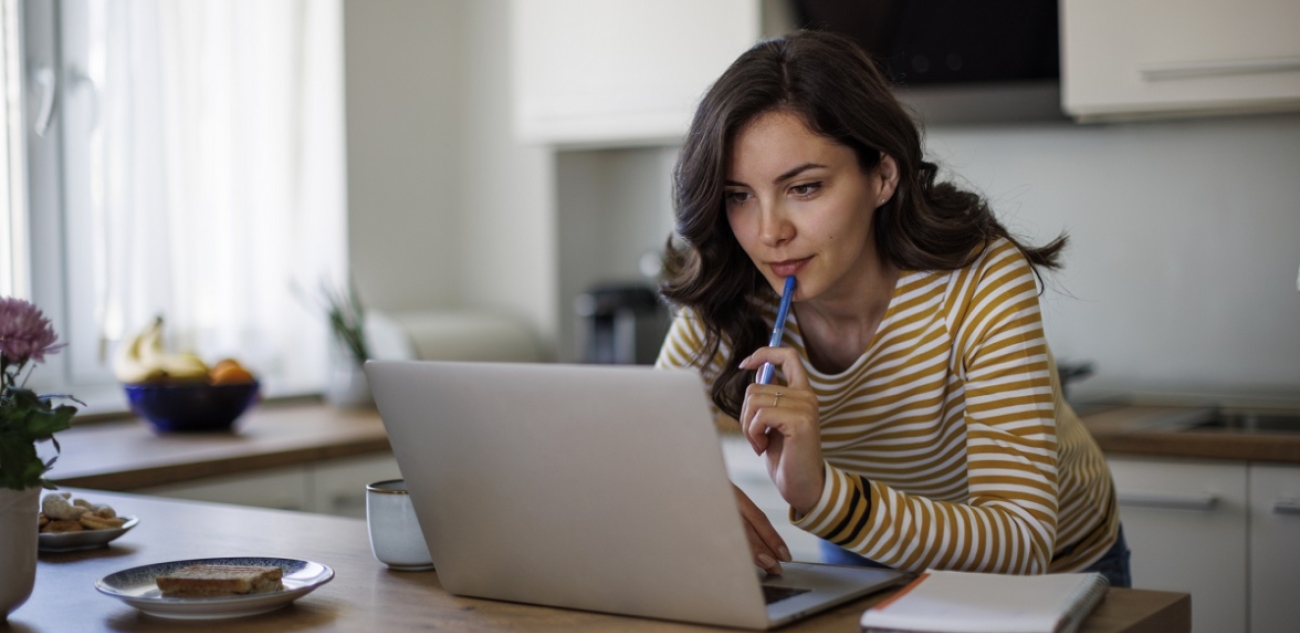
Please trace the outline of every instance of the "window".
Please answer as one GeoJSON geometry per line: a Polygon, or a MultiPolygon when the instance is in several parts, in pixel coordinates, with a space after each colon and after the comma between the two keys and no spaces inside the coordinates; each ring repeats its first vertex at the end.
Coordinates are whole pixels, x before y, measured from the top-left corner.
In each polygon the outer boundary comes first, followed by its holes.
{"type": "Polygon", "coordinates": [[[324,379],[328,340],[323,320],[291,291],[294,284],[313,290],[323,280],[342,280],[346,270],[341,8],[337,0],[66,0],[24,2],[29,96],[27,122],[33,297],[54,319],[68,346],[61,371],[38,371],[52,388],[65,387],[80,395],[100,384],[120,407],[121,396],[110,371],[113,348],[162,314],[171,346],[193,349],[207,360],[236,356],[259,373],[269,394],[316,389],[324,379]],[[47,123],[32,115],[44,98],[36,80],[44,72],[55,77],[53,112],[47,123]]]}
{"type": "Polygon", "coordinates": [[[18,0],[0,0],[0,110],[0,296],[26,296],[29,292],[27,281],[27,221],[23,164],[21,54],[20,23],[18,11],[18,0]]]}

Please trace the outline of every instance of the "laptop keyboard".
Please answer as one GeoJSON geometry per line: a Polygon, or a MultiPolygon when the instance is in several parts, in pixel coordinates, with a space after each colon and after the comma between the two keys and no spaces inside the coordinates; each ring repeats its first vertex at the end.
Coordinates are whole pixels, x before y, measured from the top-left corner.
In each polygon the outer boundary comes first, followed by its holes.
{"type": "Polygon", "coordinates": [[[809,589],[782,587],[762,585],[762,588],[765,600],[765,604],[772,604],[794,596],[809,592],[809,589]]]}

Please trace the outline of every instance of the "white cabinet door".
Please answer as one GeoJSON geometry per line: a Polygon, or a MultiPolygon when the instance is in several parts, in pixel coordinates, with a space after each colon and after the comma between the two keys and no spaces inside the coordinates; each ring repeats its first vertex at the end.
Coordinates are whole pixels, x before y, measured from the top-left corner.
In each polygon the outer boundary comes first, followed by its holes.
{"type": "Polygon", "coordinates": [[[309,491],[311,486],[306,467],[289,467],[246,474],[236,474],[177,484],[170,484],[141,489],[132,492],[172,498],[234,504],[276,509],[308,511],[310,502],[309,491]]]}
{"type": "Polygon", "coordinates": [[[1295,0],[1063,0],[1061,4],[1062,42],[1062,98],[1065,111],[1081,119],[1115,119],[1197,112],[1300,110],[1300,3],[1295,0]]]}
{"type": "Polygon", "coordinates": [[[390,453],[357,457],[327,460],[306,465],[242,474],[223,475],[190,482],[150,487],[135,492],[172,498],[233,504],[278,509],[295,510],[361,518],[365,517],[365,488],[368,483],[402,477],[395,460],[390,453]]]}
{"type": "Polygon", "coordinates": [[[696,104],[707,88],[738,55],[758,40],[760,29],[759,0],[515,0],[511,2],[512,65],[517,136],[523,141],[567,145],[623,145],[680,140],[686,132],[696,104]]]}
{"type": "Polygon", "coordinates": [[[1250,469],[1250,624],[1251,633],[1290,633],[1300,628],[1300,467],[1251,464],[1250,469]]]}
{"type": "Polygon", "coordinates": [[[1192,599],[1192,633],[1245,633],[1247,621],[1247,468],[1245,463],[1108,456],[1119,499],[1121,518],[1130,550],[1134,588],[1190,592],[1192,599]]]}
{"type": "Polygon", "coordinates": [[[330,460],[314,464],[310,469],[313,487],[311,508],[313,512],[342,516],[361,518],[366,517],[366,485],[385,480],[402,478],[394,457],[389,452],[371,456],[330,460]]]}

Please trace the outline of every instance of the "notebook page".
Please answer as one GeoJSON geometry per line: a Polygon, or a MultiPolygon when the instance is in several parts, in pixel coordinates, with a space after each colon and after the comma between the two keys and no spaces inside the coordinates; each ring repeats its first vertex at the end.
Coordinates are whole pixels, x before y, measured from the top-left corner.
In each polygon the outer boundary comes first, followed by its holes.
{"type": "Polygon", "coordinates": [[[1056,633],[1074,628],[1105,594],[1107,587],[1104,577],[1096,573],[1022,576],[946,571],[930,571],[896,598],[865,611],[860,622],[864,630],[923,631],[937,633],[1056,633]]]}

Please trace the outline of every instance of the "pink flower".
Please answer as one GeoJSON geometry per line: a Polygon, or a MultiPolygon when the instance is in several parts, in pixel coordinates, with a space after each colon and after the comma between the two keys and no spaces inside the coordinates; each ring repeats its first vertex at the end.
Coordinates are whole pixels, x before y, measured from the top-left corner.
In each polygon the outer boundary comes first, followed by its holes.
{"type": "Polygon", "coordinates": [[[60,350],[65,345],[56,343],[57,337],[50,322],[37,307],[28,301],[8,297],[0,298],[0,351],[8,364],[21,366],[30,360],[43,363],[45,354],[51,354],[60,350]]]}

